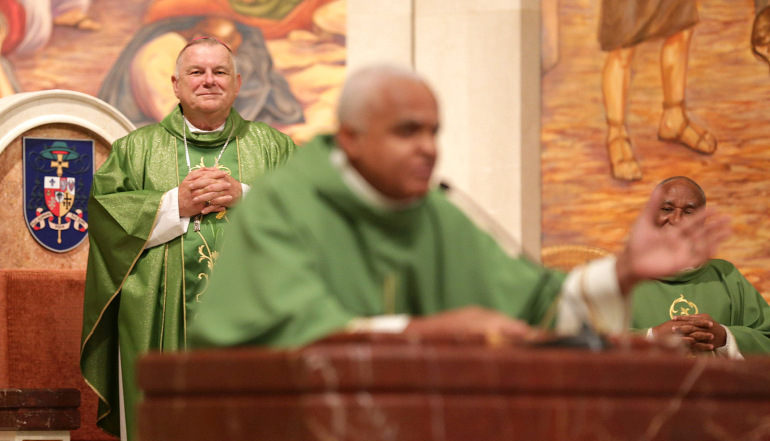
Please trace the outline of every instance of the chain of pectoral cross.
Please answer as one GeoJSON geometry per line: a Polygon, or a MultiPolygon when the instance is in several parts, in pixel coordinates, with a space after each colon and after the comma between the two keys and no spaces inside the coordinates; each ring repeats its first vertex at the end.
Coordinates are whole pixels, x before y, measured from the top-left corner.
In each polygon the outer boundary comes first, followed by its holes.
{"type": "MultiPolygon", "coordinates": [[[[186,138],[187,124],[187,120],[183,115],[183,125],[182,129],[183,135],[183,139],[185,150],[186,158],[188,169],[188,173],[192,172],[192,169],[189,154],[188,146],[186,138]]],[[[228,145],[233,133],[235,128],[235,123],[233,126],[219,154],[215,160],[214,167],[218,167],[219,161],[228,145]]],[[[202,213],[195,216],[193,221],[194,225],[194,232],[200,232],[201,227],[202,213]]]]}

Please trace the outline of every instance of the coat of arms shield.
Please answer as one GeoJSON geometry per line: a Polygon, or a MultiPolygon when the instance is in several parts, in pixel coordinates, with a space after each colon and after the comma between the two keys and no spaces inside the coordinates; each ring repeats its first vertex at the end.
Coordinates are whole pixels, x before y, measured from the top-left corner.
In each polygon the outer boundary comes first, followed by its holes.
{"type": "Polygon", "coordinates": [[[39,244],[53,252],[66,252],[78,246],[86,237],[88,228],[88,217],[87,204],[93,179],[94,165],[94,140],[78,140],[23,137],[23,155],[24,185],[24,213],[28,229],[39,244]]]}

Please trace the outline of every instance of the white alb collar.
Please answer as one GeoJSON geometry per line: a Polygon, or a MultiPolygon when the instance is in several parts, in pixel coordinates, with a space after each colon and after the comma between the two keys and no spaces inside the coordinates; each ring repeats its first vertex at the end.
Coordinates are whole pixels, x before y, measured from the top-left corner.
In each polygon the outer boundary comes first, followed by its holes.
{"type": "Polygon", "coordinates": [[[208,133],[219,132],[223,131],[225,126],[226,122],[217,128],[209,131],[200,129],[194,126],[190,121],[185,118],[183,118],[189,129],[191,133],[208,133]]]}

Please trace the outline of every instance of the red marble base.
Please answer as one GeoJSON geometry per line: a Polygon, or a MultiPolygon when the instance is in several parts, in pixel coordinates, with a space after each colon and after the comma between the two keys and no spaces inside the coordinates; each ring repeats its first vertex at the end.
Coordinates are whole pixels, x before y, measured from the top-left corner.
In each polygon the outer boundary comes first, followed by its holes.
{"type": "Polygon", "coordinates": [[[488,347],[474,343],[414,342],[375,338],[367,341],[330,341],[292,351],[238,349],[166,355],[152,354],[140,360],[138,378],[147,399],[139,407],[139,430],[142,441],[165,440],[255,439],[284,440],[396,440],[400,441],[451,440],[577,440],[770,439],[770,357],[733,361],[704,357],[691,358],[679,353],[651,348],[612,349],[598,353],[580,349],[550,349],[527,347],[488,347]]]}
{"type": "Polygon", "coordinates": [[[80,425],[80,415],[78,409],[80,405],[80,391],[76,389],[0,389],[0,430],[35,431],[66,431],[78,429],[80,425]]]}

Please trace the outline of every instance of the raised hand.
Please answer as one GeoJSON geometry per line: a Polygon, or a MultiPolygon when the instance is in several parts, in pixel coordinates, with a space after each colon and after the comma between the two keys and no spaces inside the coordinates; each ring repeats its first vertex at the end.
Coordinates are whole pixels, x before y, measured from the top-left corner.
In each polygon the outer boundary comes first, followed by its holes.
{"type": "Polygon", "coordinates": [[[404,333],[426,337],[439,337],[446,336],[462,338],[471,337],[483,337],[488,343],[495,344],[507,341],[521,341],[532,337],[538,332],[522,321],[511,318],[500,312],[476,306],[469,306],[452,310],[430,316],[412,318],[404,333]]]}
{"type": "Polygon", "coordinates": [[[618,257],[616,269],[622,293],[628,294],[633,286],[641,280],[661,278],[689,268],[694,268],[706,262],[714,253],[721,242],[730,235],[729,221],[727,217],[718,215],[711,209],[701,208],[694,214],[683,220],[679,228],[661,228],[654,223],[655,215],[660,208],[664,196],[662,187],[658,187],[633,225],[626,247],[618,257]]]}

